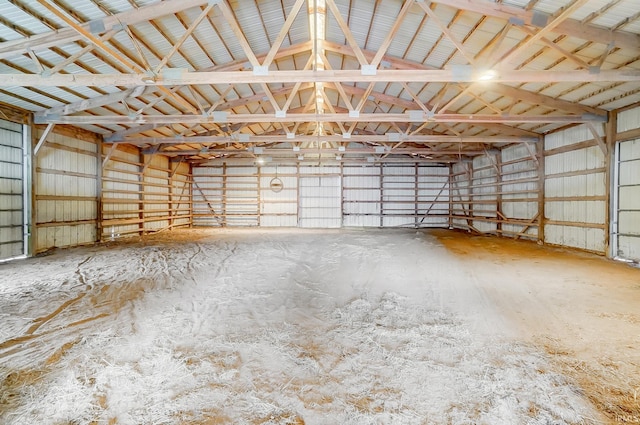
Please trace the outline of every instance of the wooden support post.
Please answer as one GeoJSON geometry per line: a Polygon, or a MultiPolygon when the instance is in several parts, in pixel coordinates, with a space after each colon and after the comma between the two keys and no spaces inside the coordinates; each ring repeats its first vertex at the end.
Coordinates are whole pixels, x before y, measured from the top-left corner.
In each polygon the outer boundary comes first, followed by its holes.
{"type": "Polygon", "coordinates": [[[257,226],[260,227],[261,223],[262,198],[261,193],[261,168],[263,167],[258,166],[257,169],[257,219],[256,217],[257,222],[257,226]]]}
{"type": "Polygon", "coordinates": [[[468,215],[469,219],[466,219],[470,229],[475,229],[474,212],[475,201],[474,196],[474,179],[473,162],[469,162],[467,165],[468,179],[468,215]]]}
{"type": "Polygon", "coordinates": [[[540,136],[537,144],[538,156],[538,162],[537,166],[538,170],[538,244],[545,244],[545,224],[546,220],[545,215],[545,183],[546,179],[545,174],[545,153],[544,136],[540,136]]]}
{"type": "Polygon", "coordinates": [[[449,164],[448,169],[449,167],[448,184],[449,214],[448,225],[449,229],[453,229],[453,173],[453,164],[449,164]]]}
{"type": "MultiPolygon", "coordinates": [[[[173,218],[175,214],[174,197],[174,172],[170,171],[167,175],[168,192],[168,205],[169,215],[168,222],[169,230],[173,230],[174,219],[173,218]]],[[[176,170],[180,166],[180,162],[176,166],[176,170]]],[[[169,162],[169,169],[171,166],[171,162],[169,162]]]]}
{"type": "Polygon", "coordinates": [[[221,197],[222,219],[221,226],[226,228],[227,224],[227,166],[224,162],[222,170],[223,172],[221,192],[221,197]]]}
{"type": "Polygon", "coordinates": [[[344,227],[345,208],[344,185],[344,163],[340,162],[340,174],[341,178],[340,183],[340,187],[341,195],[340,193],[341,205],[341,226],[339,227],[344,227]]]}
{"type": "Polygon", "coordinates": [[[379,164],[380,172],[380,194],[379,199],[380,203],[380,207],[379,212],[380,210],[379,226],[382,228],[384,224],[384,168],[382,163],[379,164]]]}
{"type": "Polygon", "coordinates": [[[188,198],[189,205],[188,210],[189,208],[189,216],[188,227],[193,229],[194,225],[194,175],[193,164],[189,163],[188,167],[189,167],[187,178],[185,184],[188,185],[189,194],[188,198]]]}
{"type": "Polygon", "coordinates": [[[301,188],[300,167],[300,163],[296,163],[297,181],[297,226],[301,228],[301,188]]]}
{"type": "Polygon", "coordinates": [[[419,213],[419,205],[418,201],[419,197],[419,182],[418,171],[419,173],[418,163],[415,163],[414,166],[414,227],[417,228],[419,227],[418,215],[419,213]]]}
{"type": "Polygon", "coordinates": [[[618,221],[617,213],[614,209],[614,203],[612,199],[612,191],[618,189],[612,187],[614,181],[613,174],[617,172],[617,164],[614,164],[615,158],[615,152],[617,140],[617,128],[618,114],[616,110],[609,113],[609,119],[606,125],[606,140],[605,171],[606,204],[605,215],[605,255],[609,257],[615,256],[613,249],[617,251],[617,247],[611,247],[611,220],[618,221]]]}
{"type": "Polygon", "coordinates": [[[148,166],[145,161],[145,156],[140,149],[138,157],[139,164],[139,168],[140,172],[138,177],[139,179],[139,197],[138,210],[139,225],[138,223],[139,230],[138,232],[141,236],[145,234],[145,215],[144,211],[145,205],[145,198],[144,194],[145,190],[144,177],[147,166],[148,166]]]}
{"type": "Polygon", "coordinates": [[[28,119],[29,134],[30,140],[25,141],[29,146],[30,153],[29,157],[31,162],[30,171],[31,190],[30,201],[31,210],[27,213],[30,219],[30,227],[29,232],[30,234],[28,247],[26,247],[25,255],[32,256],[36,255],[37,245],[38,230],[36,218],[37,202],[36,194],[38,189],[36,169],[37,169],[37,158],[32,150],[37,141],[36,134],[36,127],[34,123],[32,114],[29,114],[28,119]]]}
{"type": "Polygon", "coordinates": [[[102,241],[103,229],[103,201],[102,197],[103,181],[103,164],[102,160],[103,146],[103,140],[101,136],[97,143],[96,162],[96,234],[96,242],[102,241]]]}
{"type": "Polygon", "coordinates": [[[502,169],[502,165],[501,150],[495,157],[496,181],[496,193],[497,191],[496,200],[496,215],[498,219],[496,223],[496,231],[498,236],[502,236],[503,222],[506,218],[503,213],[503,201],[502,196],[503,190],[502,169]]]}

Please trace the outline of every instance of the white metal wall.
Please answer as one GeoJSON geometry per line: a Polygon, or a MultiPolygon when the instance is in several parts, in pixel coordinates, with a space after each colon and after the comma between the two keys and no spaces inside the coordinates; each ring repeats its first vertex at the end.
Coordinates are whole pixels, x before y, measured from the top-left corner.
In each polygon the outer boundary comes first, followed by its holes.
{"type": "Polygon", "coordinates": [[[226,173],[224,207],[227,226],[258,226],[260,223],[259,205],[260,207],[260,183],[259,170],[254,167],[227,167],[226,173]]]}
{"type": "MultiPolygon", "coordinates": [[[[43,251],[55,247],[66,247],[94,243],[97,239],[97,184],[98,151],[96,143],[53,132],[51,132],[34,159],[35,172],[35,252],[43,251]]],[[[36,131],[36,137],[40,137],[42,131],[36,131]]]]}
{"type": "Polygon", "coordinates": [[[340,167],[300,167],[298,206],[299,211],[298,218],[300,227],[317,228],[337,228],[342,226],[342,214],[341,189],[342,185],[340,171],[340,167]]]}
{"type": "Polygon", "coordinates": [[[453,165],[451,179],[451,206],[452,226],[458,228],[467,229],[474,224],[470,217],[473,215],[473,205],[471,201],[471,195],[472,191],[471,186],[472,177],[473,173],[472,168],[472,163],[468,162],[461,162],[453,165]]]}
{"type": "Polygon", "coordinates": [[[136,150],[126,150],[118,148],[111,151],[111,147],[105,146],[105,155],[112,154],[103,168],[102,198],[103,230],[102,238],[106,239],[139,233],[141,227],[141,201],[143,190],[141,185],[140,162],[140,153],[136,150]]]}
{"type": "Polygon", "coordinates": [[[27,252],[24,239],[24,219],[25,203],[22,125],[0,120],[0,260],[21,256],[27,252]]]}
{"type": "Polygon", "coordinates": [[[499,185],[497,165],[495,157],[491,155],[482,155],[484,156],[475,157],[472,164],[473,166],[472,179],[470,187],[472,195],[472,208],[474,219],[474,226],[478,231],[487,233],[494,232],[498,229],[497,222],[498,218],[497,211],[499,185]]]}
{"type": "Polygon", "coordinates": [[[367,167],[357,166],[344,166],[343,171],[343,225],[349,227],[381,227],[381,176],[382,168],[379,166],[371,166],[367,167]]]}
{"type": "Polygon", "coordinates": [[[232,226],[255,225],[271,227],[294,227],[327,228],[346,227],[447,226],[449,218],[449,168],[425,166],[322,166],[269,166],[258,167],[221,166],[217,167],[197,167],[193,168],[194,182],[194,224],[209,226],[227,225],[232,226]],[[277,193],[272,190],[271,183],[276,177],[282,184],[282,190],[277,193]]]}
{"type": "Polygon", "coordinates": [[[260,169],[260,225],[264,227],[293,227],[297,226],[298,216],[298,190],[297,167],[293,166],[267,166],[260,169]],[[272,189],[272,183],[281,183],[281,189],[272,189]]]}
{"type": "MultiPolygon", "coordinates": [[[[604,253],[605,249],[606,212],[608,207],[606,200],[606,178],[605,155],[597,145],[593,134],[584,124],[545,137],[545,243],[567,246],[604,253]]],[[[601,137],[605,133],[600,129],[601,137]]]]}
{"type": "Polygon", "coordinates": [[[224,210],[223,206],[224,198],[225,167],[193,167],[193,224],[197,226],[222,226],[225,224],[224,217],[224,210]]]}
{"type": "Polygon", "coordinates": [[[508,236],[515,235],[522,235],[531,238],[538,238],[539,200],[539,180],[538,161],[535,157],[538,146],[520,144],[506,148],[501,151],[501,214],[510,219],[511,223],[502,223],[502,233],[508,236]]]}
{"type": "Polygon", "coordinates": [[[142,155],[138,149],[133,147],[119,147],[113,150],[111,146],[104,146],[104,155],[107,160],[102,169],[102,223],[102,239],[109,239],[128,235],[141,234],[190,225],[192,221],[191,192],[197,193],[197,189],[191,187],[190,165],[185,163],[171,163],[167,157],[159,155],[142,155]]]}

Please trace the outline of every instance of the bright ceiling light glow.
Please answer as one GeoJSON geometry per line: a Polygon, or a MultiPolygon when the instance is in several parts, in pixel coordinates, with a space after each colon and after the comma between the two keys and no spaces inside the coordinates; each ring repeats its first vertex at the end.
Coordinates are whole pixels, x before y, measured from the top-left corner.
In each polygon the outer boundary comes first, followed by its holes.
{"type": "Polygon", "coordinates": [[[497,72],[494,70],[485,70],[479,74],[478,80],[481,81],[489,81],[495,79],[497,76],[497,72]]]}
{"type": "MultiPolygon", "coordinates": [[[[326,37],[326,4],[325,0],[309,0],[308,12],[310,33],[313,39],[313,69],[317,71],[322,71],[326,68],[323,59],[324,54],[323,43],[326,37]]],[[[322,83],[315,83],[315,105],[317,113],[324,113],[325,106],[324,95],[324,87],[322,83]]]]}

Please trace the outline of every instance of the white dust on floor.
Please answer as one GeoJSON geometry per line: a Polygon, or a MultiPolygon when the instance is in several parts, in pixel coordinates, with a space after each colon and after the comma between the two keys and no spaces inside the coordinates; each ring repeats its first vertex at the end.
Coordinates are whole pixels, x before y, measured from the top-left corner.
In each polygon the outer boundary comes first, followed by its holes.
{"type": "Polygon", "coordinates": [[[0,422],[8,424],[112,423],[131,424],[214,423],[301,424],[572,424],[593,423],[596,415],[575,386],[550,368],[546,355],[514,338],[513,332],[468,278],[463,266],[428,234],[414,231],[371,231],[210,231],[205,238],[192,231],[172,233],[170,237],[103,248],[79,249],[0,268],[0,365],[0,422]]]}

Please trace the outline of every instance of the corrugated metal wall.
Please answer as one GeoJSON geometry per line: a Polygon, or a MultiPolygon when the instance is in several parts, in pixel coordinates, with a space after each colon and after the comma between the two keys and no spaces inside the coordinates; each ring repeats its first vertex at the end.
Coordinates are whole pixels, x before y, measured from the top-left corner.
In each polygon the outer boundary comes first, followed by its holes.
{"type": "Polygon", "coordinates": [[[540,180],[539,176],[537,147],[533,145],[520,144],[508,147],[498,151],[487,151],[485,155],[477,157],[472,161],[463,162],[453,165],[451,177],[451,224],[456,228],[471,230],[475,232],[508,236],[518,238],[523,237],[534,239],[538,237],[539,204],[540,180]]]}
{"type": "MultiPolygon", "coordinates": [[[[35,171],[35,251],[39,252],[55,247],[66,247],[92,243],[97,240],[98,190],[97,169],[99,159],[97,145],[93,140],[86,140],[55,132],[51,132],[34,159],[35,171]]],[[[36,130],[35,135],[39,140],[43,130],[36,130]]]]}
{"type": "Polygon", "coordinates": [[[23,135],[22,125],[0,120],[0,260],[21,256],[27,252],[24,239],[24,217],[25,205],[23,135]]]}
{"type": "Polygon", "coordinates": [[[266,227],[293,227],[297,226],[298,214],[298,190],[297,167],[293,166],[282,166],[276,167],[270,166],[260,168],[260,225],[266,227]]]}
{"type": "Polygon", "coordinates": [[[342,180],[340,167],[311,167],[305,166],[300,168],[298,204],[299,212],[299,223],[300,227],[316,228],[339,228],[342,224],[342,209],[341,194],[342,180]]]}
{"type": "Polygon", "coordinates": [[[226,169],[225,182],[225,191],[224,206],[226,225],[231,226],[258,226],[260,223],[260,182],[259,169],[252,167],[229,167],[226,169]]]}
{"type": "Polygon", "coordinates": [[[502,234],[508,236],[522,236],[534,239],[538,238],[538,231],[540,212],[539,196],[540,192],[540,182],[538,150],[541,150],[541,146],[520,144],[502,149],[501,154],[500,171],[501,169],[500,213],[502,220],[500,228],[502,234]]]}
{"type": "MultiPolygon", "coordinates": [[[[607,199],[606,176],[606,157],[595,141],[594,136],[584,124],[545,136],[545,243],[573,247],[601,253],[605,253],[607,199]]],[[[604,131],[600,129],[600,135],[604,136],[604,131]]]]}
{"type": "MultiPolygon", "coordinates": [[[[631,260],[640,261],[640,139],[633,139],[619,142],[616,147],[615,163],[616,183],[614,190],[614,216],[615,224],[612,237],[614,242],[613,255],[631,260]]],[[[621,112],[618,116],[618,132],[640,129],[640,108],[637,108],[621,112]]]]}
{"type": "Polygon", "coordinates": [[[204,167],[193,167],[193,224],[196,226],[225,226],[225,221],[224,201],[225,195],[225,178],[226,167],[204,167]]]}
{"type": "Polygon", "coordinates": [[[500,191],[499,178],[499,172],[495,155],[484,155],[473,159],[473,167],[471,184],[469,188],[472,194],[472,208],[474,219],[474,228],[483,233],[495,233],[498,228],[497,224],[498,218],[498,192],[500,191]]]}
{"type": "Polygon", "coordinates": [[[188,164],[172,164],[167,157],[142,155],[137,148],[103,146],[104,165],[102,171],[102,213],[101,239],[110,239],[133,234],[143,234],[191,224],[191,178],[188,164]]]}
{"type": "Polygon", "coordinates": [[[371,166],[367,167],[357,166],[344,166],[343,171],[343,225],[349,227],[380,227],[382,223],[381,205],[382,193],[381,189],[382,185],[382,166],[371,166]]]}
{"type": "Polygon", "coordinates": [[[218,225],[241,226],[246,225],[325,228],[342,227],[447,226],[449,221],[449,168],[424,166],[371,166],[291,166],[235,167],[194,167],[194,225],[218,225]],[[277,191],[272,190],[271,183],[278,179],[277,191]],[[259,193],[256,189],[259,180],[259,193]]]}
{"type": "Polygon", "coordinates": [[[473,223],[472,219],[473,213],[472,192],[471,183],[473,172],[473,167],[470,161],[453,164],[452,170],[450,178],[451,184],[450,224],[454,227],[460,229],[469,229],[473,230],[473,223]]]}

